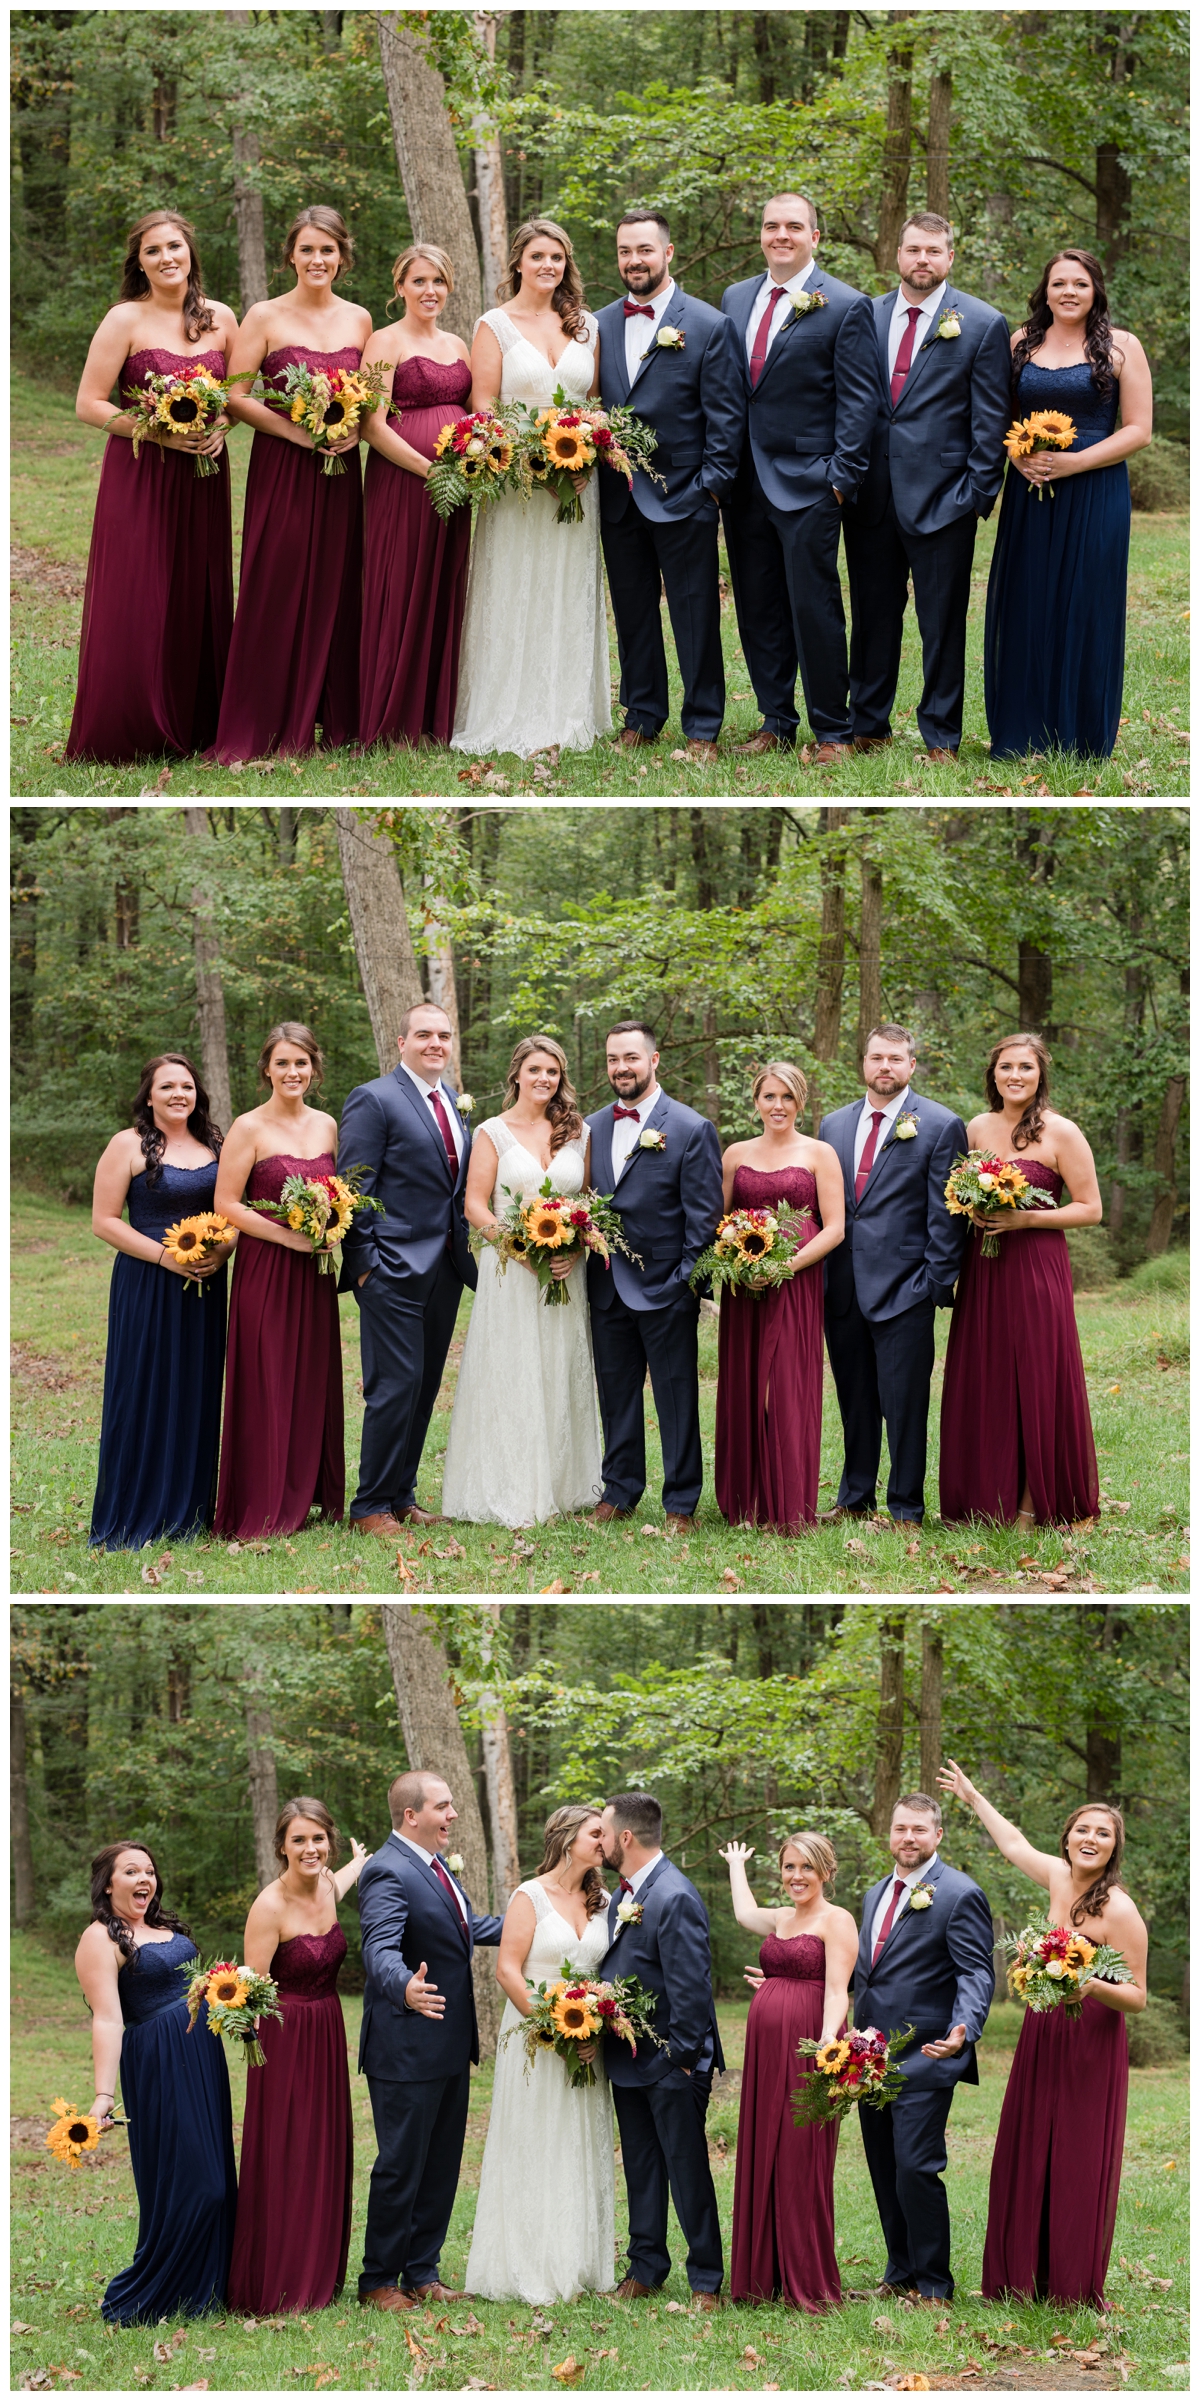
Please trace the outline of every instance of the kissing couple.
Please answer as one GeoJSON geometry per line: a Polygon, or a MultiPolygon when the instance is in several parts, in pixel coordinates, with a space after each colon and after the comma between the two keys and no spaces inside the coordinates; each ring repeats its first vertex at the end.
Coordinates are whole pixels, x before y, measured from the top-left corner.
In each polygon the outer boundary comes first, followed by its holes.
{"type": "Polygon", "coordinates": [[[687,2242],[686,2277],[700,2309],[716,2307],[724,2260],[704,2125],[713,2076],[724,2065],[713,2002],[708,1914],[696,1889],[662,1852],[662,1807],[644,1792],[616,1795],[602,1809],[574,1802],[556,1810],[546,1824],[541,1866],[513,1895],[503,1918],[479,1915],[444,1861],[456,1812],[447,1781],[427,1770],[397,1776],[388,1793],[393,1833],[363,1869],[359,1887],[365,1983],[359,2065],[368,2080],[379,2152],[371,2176],[359,2301],[387,2311],[465,2297],[440,2281],[441,2253],[458,2186],[472,2066],[480,2052],[470,1964],[476,1943],[498,1946],[497,1976],[506,1997],[466,2285],[472,2297],[547,2304],[593,2290],[637,2300],[663,2285],[671,2266],[666,2237],[669,2194],[687,2242]],[[572,2087],[559,2054],[542,2048],[527,2062],[517,2031],[531,2004],[527,1985],[555,1978],[564,1966],[586,1978],[636,1977],[655,1997],[655,2042],[630,2047],[608,2033],[597,2041],[592,2087],[572,2087]],[[615,2272],[614,2105],[628,2195],[628,2272],[619,2284],[615,2272]]]}

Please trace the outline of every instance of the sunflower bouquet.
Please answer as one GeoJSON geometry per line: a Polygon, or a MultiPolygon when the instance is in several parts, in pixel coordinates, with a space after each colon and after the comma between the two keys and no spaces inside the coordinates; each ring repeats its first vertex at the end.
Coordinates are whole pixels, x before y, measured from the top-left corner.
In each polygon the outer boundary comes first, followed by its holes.
{"type": "Polygon", "coordinates": [[[264,2017],[282,2018],[276,1981],[235,1962],[218,1962],[207,1968],[195,1968],[192,1962],[185,1962],[179,1972],[188,1978],[186,1997],[190,2033],[194,2030],[202,2005],[207,2004],[207,2026],[213,2035],[244,2043],[247,2066],[265,2064],[265,2056],[257,2039],[256,2021],[264,2017]]]}
{"type": "MultiPolygon", "coordinates": [[[[111,2129],[89,2113],[75,2110],[60,2095],[52,2103],[56,2119],[45,2139],[45,2145],[59,2161],[74,2170],[78,2165],[80,2156],[97,2148],[102,2134],[111,2129]]],[[[110,2126],[124,2125],[125,2120],[110,2119],[110,2126]]]]}
{"type": "Polygon", "coordinates": [[[370,1211],[383,1212],[383,1203],[360,1192],[356,1179],[365,1171],[357,1167],[345,1176],[336,1173],[325,1176],[290,1176],[283,1182],[279,1202],[256,1201],[252,1204],[258,1213],[272,1215],[309,1239],[320,1273],[336,1273],[335,1251],[358,1214],[370,1211]]]}
{"type": "Polygon", "coordinates": [[[550,406],[536,412],[526,408],[516,467],[524,489],[547,488],[558,498],[557,522],[580,522],[583,515],[582,498],[575,488],[574,477],[590,475],[598,462],[624,475],[631,486],[635,466],[649,473],[657,439],[652,429],[629,409],[569,404],[560,385],[550,406]]]}
{"type": "Polygon", "coordinates": [[[799,1230],[812,1213],[783,1202],[772,1208],[744,1208],[731,1212],[721,1219],[713,1243],[701,1254],[688,1281],[694,1290],[709,1282],[719,1289],[726,1285],[755,1295],[775,1289],[790,1278],[791,1264],[804,1245],[799,1230]]]}
{"type": "MultiPolygon", "coordinates": [[[[231,1221],[221,1214],[209,1211],[186,1217],[167,1230],[163,1238],[163,1246],[178,1265],[186,1266],[227,1248],[235,1238],[236,1230],[231,1221]]],[[[189,1276],[185,1281],[185,1291],[193,1287],[201,1298],[206,1297],[206,1283],[198,1278],[189,1276]]]]}
{"type": "Polygon", "coordinates": [[[433,464],[425,483],[433,507],[442,518],[448,520],[461,505],[470,504],[473,518],[479,507],[499,497],[501,493],[514,487],[517,434],[515,417],[511,410],[480,411],[454,420],[442,428],[435,443],[433,464]]]}
{"type": "Polygon", "coordinates": [[[1073,1927],[1054,1926],[1046,1914],[1033,1920],[1017,1934],[1003,1939],[1002,1948],[1012,1957],[1007,1976],[1013,1995],[1038,2015],[1062,2007],[1069,2017],[1080,2017],[1086,1984],[1097,1977],[1111,1983],[1131,1983],[1135,1980],[1120,1950],[1108,1944],[1094,1944],[1073,1927]]]}
{"type": "MultiPolygon", "coordinates": [[[[146,373],[142,386],[127,387],[121,408],[113,414],[134,417],[133,452],[136,459],[142,442],[162,443],[174,435],[212,434],[222,416],[228,394],[237,379],[220,380],[207,369],[196,367],[176,374],[146,373]]],[[[219,458],[194,454],[194,473],[199,477],[212,477],[220,472],[219,458]]]]}
{"type": "MultiPolygon", "coordinates": [[[[1041,410],[1013,423],[1003,440],[1010,459],[1014,463],[1041,450],[1052,449],[1067,450],[1073,446],[1076,436],[1076,428],[1071,416],[1056,410],[1041,410]]],[[[1036,486],[1039,502],[1046,488],[1040,483],[1036,486]]],[[[1027,483],[1027,493],[1035,488],[1032,483],[1027,483]]],[[[1049,489],[1052,500],[1054,496],[1052,483],[1049,489]]]]}
{"type": "MultiPolygon", "coordinates": [[[[949,1214],[989,1213],[1007,1209],[1023,1212],[1056,1206],[1053,1196],[1040,1187],[1031,1186],[1017,1163],[973,1149],[957,1160],[943,1192],[949,1214]]],[[[982,1256],[989,1259],[999,1256],[999,1240],[994,1232],[984,1231],[981,1246],[982,1256]]]]}
{"type": "Polygon", "coordinates": [[[569,1304],[568,1279],[553,1277],[553,1260],[566,1253],[583,1249],[600,1257],[608,1266],[612,1249],[617,1247],[636,1264],[642,1264],[623,1237],[619,1215],[611,1205],[611,1197],[588,1191],[575,1195],[556,1195],[549,1175],[532,1201],[522,1194],[513,1195],[496,1229],[474,1229],[469,1240],[477,1255],[487,1246],[492,1250],[502,1275],[512,1260],[529,1265],[537,1275],[547,1306],[563,1306],[569,1304]]]}
{"type": "Polygon", "coordinates": [[[391,363],[379,362],[367,367],[315,370],[305,362],[293,361],[286,367],[282,392],[267,389],[265,402],[289,415],[292,422],[305,428],[321,458],[321,472],[328,477],[346,473],[344,458],[329,449],[329,444],[359,437],[361,417],[375,411],[383,396],[385,379],[394,371],[391,363]]]}
{"type": "Polygon", "coordinates": [[[658,1997],[632,1976],[605,1982],[575,1975],[565,1960],[559,1979],[526,1984],[532,1998],[531,2009],[518,2026],[510,2027],[502,2040],[520,2032],[529,2065],[541,2050],[554,2050],[566,2062],[569,2084],[574,2087],[594,2087],[596,2079],[593,2063],[582,2059],[579,2051],[607,2032],[628,2043],[635,2057],[639,2039],[665,2048],[652,2026],[658,1997]]]}
{"type": "Polygon", "coordinates": [[[813,2058],[815,2071],[804,2077],[792,2096],[793,2122],[798,2126],[836,2123],[860,2103],[877,2110],[889,2105],[901,2088],[903,2079],[895,2061],[915,2036],[912,2024],[902,2033],[893,2032],[886,2037],[876,2027],[855,2028],[826,2044],[804,2037],[796,2044],[798,2056],[813,2058]]]}

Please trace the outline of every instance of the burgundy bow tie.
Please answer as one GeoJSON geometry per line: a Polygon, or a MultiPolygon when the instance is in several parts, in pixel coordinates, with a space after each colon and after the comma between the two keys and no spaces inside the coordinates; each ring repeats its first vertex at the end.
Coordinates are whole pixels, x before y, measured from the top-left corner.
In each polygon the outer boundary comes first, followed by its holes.
{"type": "Polygon", "coordinates": [[[653,319],[655,311],[650,304],[640,304],[626,298],[623,305],[623,312],[626,318],[634,316],[645,316],[653,319]]]}
{"type": "Polygon", "coordinates": [[[638,1121],[640,1112],[636,1108],[630,1109],[625,1108],[618,1104],[614,1104],[613,1115],[614,1122],[621,1119],[626,1118],[638,1121]]]}
{"type": "Polygon", "coordinates": [[[619,1894],[631,1894],[633,1888],[630,1880],[622,1876],[619,1883],[619,1894]]]}

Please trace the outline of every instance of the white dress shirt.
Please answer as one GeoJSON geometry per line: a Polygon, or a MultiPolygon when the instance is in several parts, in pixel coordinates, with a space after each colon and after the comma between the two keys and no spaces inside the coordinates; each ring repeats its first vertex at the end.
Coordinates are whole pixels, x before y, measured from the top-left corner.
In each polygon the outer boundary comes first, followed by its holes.
{"type": "Polygon", "coordinates": [[[909,1892],[912,1886],[927,1879],[930,1871],[938,1861],[937,1851],[931,1857],[904,1875],[895,1866],[892,1878],[884,1889],[875,1911],[870,1934],[870,1947],[873,1954],[891,1900],[894,1881],[899,1879],[906,1888],[898,1899],[896,1913],[892,1921],[893,1929],[908,1906],[909,1892]]]}
{"type": "MultiPolygon", "coordinates": [[[[614,1177],[618,1180],[647,1122],[650,1113],[660,1097],[659,1087],[654,1081],[647,1092],[633,1105],[637,1113],[637,1122],[625,1117],[612,1123],[611,1148],[614,1177]]],[[[618,1097],[615,1105],[625,1108],[627,1104],[618,1097]]]]}
{"type": "Polygon", "coordinates": [[[441,1077],[431,1083],[402,1060],[398,1063],[409,1077],[427,1105],[439,1142],[443,1139],[431,1104],[433,1092],[437,1092],[442,1099],[457,1158],[461,1162],[463,1147],[463,1134],[457,1118],[453,1097],[441,1077]]]}
{"type": "MultiPolygon", "coordinates": [[[[400,1834],[393,1829],[392,1838],[408,1847],[420,1861],[432,1870],[435,1855],[406,1835],[400,1834]]],[[[456,1882],[445,1865],[445,1860],[440,1860],[449,1882],[464,1925],[469,1927],[465,1902],[456,1882]]]]}
{"type": "MultiPolygon", "coordinates": [[[[793,299],[805,288],[816,266],[816,258],[811,258],[806,266],[779,288],[770,272],[753,304],[746,330],[746,350],[748,359],[753,356],[754,343],[760,322],[769,304],[772,289],[781,288],[793,299]]],[[[767,355],[789,311],[776,303],[768,332],[766,348],[767,355]]]]}
{"type": "Polygon", "coordinates": [[[654,312],[652,321],[643,315],[628,315],[624,320],[625,362],[627,380],[631,383],[646,352],[654,342],[665,311],[675,293],[676,287],[673,279],[668,278],[666,285],[656,294],[641,295],[630,292],[625,296],[642,307],[651,307],[654,312]]]}
{"type": "Polygon", "coordinates": [[[895,304],[888,328],[888,371],[889,383],[894,370],[902,339],[908,324],[908,309],[919,304],[921,315],[914,330],[913,359],[931,335],[948,286],[944,280],[919,303],[913,303],[901,288],[896,292],[895,304]]]}
{"type": "Polygon", "coordinates": [[[632,1897],[636,1899],[644,1881],[663,1856],[660,1848],[631,1876],[626,1880],[630,1883],[632,1897]]]}
{"type": "MultiPolygon", "coordinates": [[[[909,1102],[909,1086],[893,1097],[882,1109],[882,1122],[879,1129],[874,1156],[877,1159],[897,1117],[909,1102]]],[[[855,1134],[854,1153],[854,1168],[857,1173],[871,1128],[873,1112],[881,1106],[869,1093],[865,1098],[855,1134]]]]}

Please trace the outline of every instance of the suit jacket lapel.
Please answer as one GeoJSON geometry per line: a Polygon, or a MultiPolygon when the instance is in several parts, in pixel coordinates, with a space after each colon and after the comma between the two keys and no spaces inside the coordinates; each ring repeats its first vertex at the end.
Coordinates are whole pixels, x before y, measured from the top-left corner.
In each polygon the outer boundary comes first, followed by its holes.
{"type": "Polygon", "coordinates": [[[603,312],[603,317],[609,321],[603,328],[602,339],[606,338],[611,325],[613,352],[614,370],[622,390],[621,406],[627,403],[630,387],[626,364],[625,341],[625,323],[622,301],[611,303],[610,309],[603,312]]]}
{"type": "Polygon", "coordinates": [[[470,1937],[469,1928],[456,1902],[442,1883],[434,1867],[429,1865],[428,1875],[442,1904],[448,1911],[454,1922],[460,1937],[470,1949],[470,1937]]]}
{"type": "Polygon", "coordinates": [[[667,325],[681,326],[684,310],[684,295],[677,283],[669,303],[653,329],[651,341],[636,370],[630,386],[630,392],[638,385],[648,364],[658,351],[658,333],[667,325]]]}
{"type": "Polygon", "coordinates": [[[941,302],[929,323],[929,330],[911,361],[909,371],[896,408],[897,412],[902,408],[921,367],[933,349],[936,338],[936,326],[945,310],[954,305],[951,289],[948,282],[941,302]]]}
{"type": "Polygon", "coordinates": [[[667,1103],[667,1096],[660,1091],[659,1096],[644,1123],[639,1125],[636,1139],[622,1169],[619,1182],[623,1182],[640,1154],[641,1136],[645,1131],[659,1127],[665,1122],[667,1103]]]}
{"type": "MultiPolygon", "coordinates": [[[[909,1919],[913,1916],[910,1886],[908,1899],[895,1917],[884,1947],[884,1957],[890,1952],[897,1938],[906,1927],[909,1919]]],[[[933,1870],[921,1870],[916,1882],[928,1884],[936,1890],[942,1871],[943,1864],[940,1860],[933,1870]]],[[[919,1922],[925,1913],[919,1910],[915,1915],[915,1922],[919,1922]]]]}
{"type": "Polygon", "coordinates": [[[864,1191],[864,1196],[870,1191],[883,1164],[899,1146],[896,1136],[895,1128],[900,1116],[918,1115],[911,1092],[904,1108],[897,1112],[878,1147],[864,1191]]]}
{"type": "Polygon", "coordinates": [[[871,1932],[875,1914],[881,1894],[893,1879],[889,1876],[870,1889],[865,1900],[860,1946],[860,1963],[864,1976],[868,1976],[871,1970],[873,1946],[871,1932]]]}
{"type": "Polygon", "coordinates": [[[402,1102],[408,1105],[413,1115],[422,1126],[427,1139],[432,1143],[444,1172],[449,1173],[449,1163],[442,1138],[430,1106],[422,1101],[415,1086],[403,1067],[399,1066],[393,1073],[402,1102]]]}
{"type": "Polygon", "coordinates": [[[854,1162],[853,1157],[855,1116],[850,1110],[838,1113],[840,1120],[832,1136],[824,1132],[824,1120],[822,1128],[822,1139],[831,1140],[842,1167],[847,1190],[852,1197],[854,1181],[854,1162]]]}
{"type": "Polygon", "coordinates": [[[895,292],[883,295],[875,303],[875,321],[881,373],[884,389],[890,405],[890,379],[888,361],[888,340],[892,314],[895,303],[895,292]]]}
{"type": "MultiPolygon", "coordinates": [[[[792,295],[788,295],[788,304],[783,313],[783,320],[779,325],[770,346],[755,390],[760,392],[784,344],[794,339],[799,327],[820,312],[813,310],[805,313],[803,317],[797,315],[791,304],[792,295]]],[[[819,273],[810,277],[804,288],[805,294],[823,290],[823,280],[819,273]]]]}

